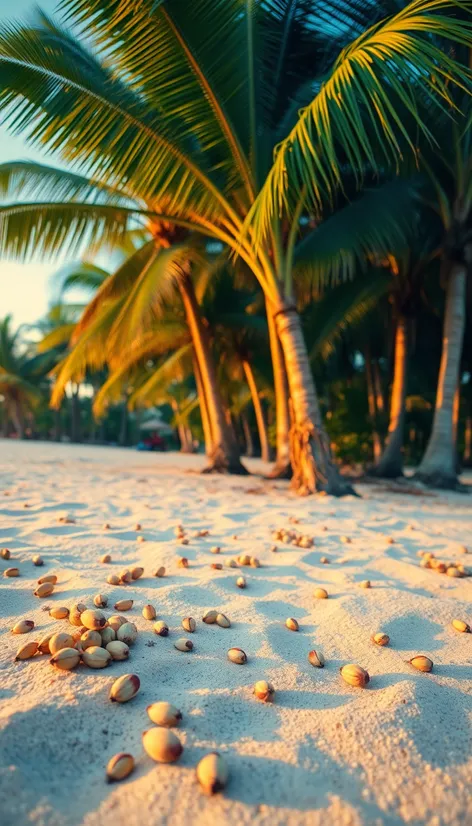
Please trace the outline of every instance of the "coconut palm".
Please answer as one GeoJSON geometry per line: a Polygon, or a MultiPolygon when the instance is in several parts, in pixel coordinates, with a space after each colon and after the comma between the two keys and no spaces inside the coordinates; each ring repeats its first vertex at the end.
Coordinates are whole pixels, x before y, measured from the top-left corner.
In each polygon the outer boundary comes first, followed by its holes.
{"type": "Polygon", "coordinates": [[[21,328],[12,331],[11,316],[6,316],[0,323],[0,393],[5,411],[7,423],[11,422],[19,438],[23,438],[25,434],[25,418],[28,412],[31,412],[45,394],[46,386],[45,377],[52,364],[49,357],[29,352],[20,339],[21,328]]]}
{"type": "MultiPolygon", "coordinates": [[[[293,257],[299,234],[299,218],[307,205],[318,220],[341,183],[346,166],[357,171],[358,179],[366,165],[374,169],[397,161],[408,147],[413,151],[418,129],[430,133],[414,100],[415,88],[422,87],[431,99],[449,101],[449,88],[463,79],[462,67],[430,38],[439,31],[444,42],[472,43],[469,21],[458,23],[447,13],[456,7],[452,0],[413,0],[405,10],[373,26],[349,44],[349,2],[339,21],[328,7],[304,0],[266,0],[242,5],[239,0],[195,0],[190,4],[124,0],[66,0],[64,7],[95,48],[96,58],[78,38],[43,16],[34,26],[8,25],[0,35],[0,98],[9,126],[87,175],[64,175],[60,170],[24,169],[15,181],[27,182],[33,198],[40,190],[43,201],[6,206],[1,212],[0,249],[25,255],[34,247],[45,254],[65,245],[75,248],[84,240],[116,242],[143,217],[158,228],[167,223],[220,240],[244,260],[262,286],[284,355],[293,412],[291,455],[295,486],[301,493],[322,489],[341,494],[348,488],[338,477],[323,427],[300,321],[293,303],[293,257]],[[407,113],[415,123],[413,139],[403,124],[407,113]],[[272,165],[273,149],[285,135],[272,165]],[[314,68],[307,79],[306,65],[314,68]]],[[[200,365],[204,388],[211,393],[210,380],[200,365]]],[[[391,243],[392,226],[385,227],[382,240],[391,243]]],[[[198,359],[203,332],[195,327],[198,359]]]]}

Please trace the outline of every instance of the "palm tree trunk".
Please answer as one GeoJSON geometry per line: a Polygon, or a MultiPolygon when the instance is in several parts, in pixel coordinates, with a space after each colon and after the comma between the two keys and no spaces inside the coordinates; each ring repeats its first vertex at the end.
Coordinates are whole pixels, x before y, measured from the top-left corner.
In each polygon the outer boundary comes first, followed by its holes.
{"type": "Polygon", "coordinates": [[[171,406],[177,420],[177,431],[180,443],[180,452],[185,453],[191,452],[188,441],[187,431],[184,425],[178,421],[179,413],[180,413],[179,406],[176,400],[172,398],[171,402],[171,406]]]}
{"type": "Polygon", "coordinates": [[[247,416],[246,411],[242,411],[241,416],[242,425],[246,444],[246,457],[252,457],[254,454],[253,442],[251,430],[247,416]]]}
{"type": "Polygon", "coordinates": [[[213,444],[211,428],[211,424],[208,412],[208,408],[199,366],[196,356],[193,353],[193,364],[198,397],[205,444],[205,452],[209,458],[212,454],[213,444]]]}
{"type": "Polygon", "coordinates": [[[261,403],[252,369],[248,361],[243,360],[242,364],[248,386],[250,391],[255,413],[261,448],[261,457],[263,461],[268,462],[270,457],[269,445],[267,428],[261,403]]]}
{"type": "Polygon", "coordinates": [[[289,442],[290,420],[288,382],[284,357],[276,327],[273,307],[266,301],[266,307],[274,382],[276,414],[276,461],[274,467],[268,476],[272,478],[291,478],[292,472],[290,461],[290,446],[289,442]]]}
{"type": "Polygon", "coordinates": [[[458,263],[450,266],[446,298],[442,352],[432,430],[426,450],[417,472],[417,478],[429,485],[442,488],[455,489],[458,484],[456,455],[454,433],[454,399],[458,383],[465,325],[465,303],[467,270],[464,264],[458,263]]]}
{"type": "Polygon", "coordinates": [[[377,414],[376,399],[376,394],[374,385],[372,361],[370,353],[370,347],[366,345],[364,354],[365,364],[369,415],[372,427],[373,449],[373,455],[375,463],[379,461],[382,451],[382,447],[380,437],[376,427],[377,414]]]}
{"type": "Polygon", "coordinates": [[[338,496],[354,492],[350,484],[343,480],[333,460],[328,436],[323,426],[315,385],[311,371],[300,319],[295,307],[285,304],[280,307],[275,315],[277,330],[285,358],[293,415],[290,437],[291,462],[293,473],[292,485],[299,494],[304,495],[322,491],[338,496]]]}
{"type": "Polygon", "coordinates": [[[71,441],[78,444],[81,440],[80,423],[80,411],[79,388],[79,384],[76,384],[75,389],[72,390],[71,403],[71,441]]]}
{"type": "Polygon", "coordinates": [[[380,459],[373,469],[373,473],[377,476],[385,478],[394,478],[403,475],[403,449],[405,414],[405,405],[407,382],[408,336],[408,323],[405,316],[400,315],[397,322],[395,338],[394,375],[390,405],[390,419],[385,449],[380,459]]]}
{"type": "Polygon", "coordinates": [[[385,400],[383,391],[381,378],[379,366],[378,362],[375,358],[372,363],[372,368],[374,381],[375,391],[375,397],[376,409],[378,414],[383,414],[385,410],[385,400]]]}
{"type": "Polygon", "coordinates": [[[239,447],[231,427],[226,422],[223,405],[216,378],[216,372],[207,333],[202,322],[199,308],[190,276],[183,274],[179,280],[179,286],[196,357],[200,368],[201,378],[205,393],[211,426],[213,444],[210,459],[210,465],[206,472],[227,472],[246,475],[247,471],[241,463],[239,447]]]}
{"type": "Polygon", "coordinates": [[[24,439],[24,422],[23,413],[20,401],[16,397],[11,404],[10,413],[10,417],[13,424],[16,432],[19,439],[24,439]]]}
{"type": "Polygon", "coordinates": [[[463,458],[463,464],[469,466],[472,460],[472,412],[469,406],[469,411],[466,417],[465,428],[465,435],[464,433],[465,442],[463,458]]]}

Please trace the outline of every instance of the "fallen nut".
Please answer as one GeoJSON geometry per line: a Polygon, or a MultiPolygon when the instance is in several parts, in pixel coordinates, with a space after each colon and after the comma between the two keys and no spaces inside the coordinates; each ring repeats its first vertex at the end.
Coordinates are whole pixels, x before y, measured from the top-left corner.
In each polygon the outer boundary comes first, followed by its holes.
{"type": "Polygon", "coordinates": [[[256,568],[260,568],[261,566],[260,562],[257,558],[253,557],[250,557],[250,567],[256,568]]]}
{"type": "Polygon", "coordinates": [[[105,554],[100,558],[100,562],[103,564],[107,564],[111,563],[112,559],[111,555],[109,554],[105,554]]]}
{"type": "Polygon", "coordinates": [[[370,580],[364,580],[359,583],[359,586],[362,588],[367,589],[371,588],[371,584],[370,580]]]}
{"type": "Polygon", "coordinates": [[[110,642],[106,645],[106,649],[109,653],[114,661],[120,661],[128,659],[129,655],[129,648],[127,644],[119,640],[115,640],[110,642]]]}
{"type": "Polygon", "coordinates": [[[244,576],[241,576],[236,579],[236,583],[237,587],[242,589],[246,588],[246,580],[244,576]]]}
{"type": "Polygon", "coordinates": [[[178,567],[181,568],[188,568],[189,566],[189,562],[187,558],[183,557],[182,557],[178,559],[178,567]]]}
{"type": "Polygon", "coordinates": [[[132,580],[136,580],[140,578],[143,574],[144,572],[144,568],[140,567],[133,567],[131,571],[131,576],[132,580]]]}
{"type": "Polygon", "coordinates": [[[17,634],[21,634],[28,633],[33,630],[34,626],[34,621],[30,620],[21,620],[14,625],[12,629],[12,633],[17,634]]]}
{"type": "Polygon", "coordinates": [[[218,752],[211,752],[203,757],[199,762],[196,769],[197,778],[200,785],[205,793],[211,795],[220,791],[226,786],[228,779],[228,770],[226,762],[218,752]]]}
{"type": "Polygon", "coordinates": [[[320,563],[323,564],[329,564],[330,562],[329,558],[328,558],[324,556],[320,558],[320,563]]]}
{"type": "Polygon", "coordinates": [[[107,578],[107,583],[111,585],[119,585],[120,583],[120,578],[115,574],[110,574],[107,578]]]}
{"type": "Polygon", "coordinates": [[[455,567],[452,567],[452,566],[447,568],[446,573],[448,576],[453,577],[462,577],[463,573],[455,567]]]}
{"type": "Polygon", "coordinates": [[[166,571],[165,567],[160,567],[154,572],[154,576],[158,577],[160,578],[165,576],[166,571]]]}
{"type": "Polygon", "coordinates": [[[147,620],[153,620],[157,617],[157,613],[155,609],[151,604],[148,604],[143,607],[142,612],[142,616],[147,620]]]}
{"type": "Polygon", "coordinates": [[[243,554],[238,557],[238,563],[243,566],[249,566],[251,561],[251,557],[248,555],[243,554]]]}
{"type": "Polygon", "coordinates": [[[100,608],[104,608],[107,607],[108,602],[108,598],[106,595],[98,594],[94,597],[93,601],[96,606],[100,608]]]}
{"type": "Polygon", "coordinates": [[[43,566],[44,562],[42,558],[39,554],[37,554],[32,557],[32,561],[35,566],[39,567],[43,566]]]}
{"type": "Polygon", "coordinates": [[[82,625],[91,630],[99,630],[105,627],[107,621],[105,615],[100,611],[87,609],[81,613],[81,621],[82,625]]]}
{"type": "Polygon", "coordinates": [[[69,614],[69,609],[63,605],[58,607],[54,607],[50,609],[49,614],[51,617],[58,620],[68,618],[69,614]]]}
{"type": "Polygon", "coordinates": [[[147,707],[146,710],[152,722],[159,726],[168,727],[173,727],[178,725],[182,719],[182,715],[181,711],[171,704],[167,702],[157,702],[147,707]]]}
{"type": "MultiPolygon", "coordinates": [[[[102,646],[102,638],[100,632],[96,630],[88,630],[82,634],[80,638],[80,647],[82,651],[86,650],[87,648],[92,647],[102,646]]],[[[51,653],[56,653],[51,650],[51,643],[50,646],[51,653]]],[[[71,644],[70,647],[74,647],[71,644]]]]}
{"type": "Polygon", "coordinates": [[[65,632],[60,632],[51,636],[49,643],[49,650],[52,655],[55,655],[60,650],[64,648],[74,648],[74,641],[73,637],[69,634],[65,632]]]}
{"type": "Polygon", "coordinates": [[[0,557],[5,560],[9,560],[11,557],[11,553],[9,549],[7,548],[2,548],[0,551],[0,557]]]}
{"type": "Polygon", "coordinates": [[[417,655],[408,661],[414,668],[423,672],[429,672],[433,669],[433,664],[432,660],[427,657],[423,655],[417,655]]]}
{"type": "Polygon", "coordinates": [[[33,657],[37,652],[39,647],[38,642],[32,642],[34,641],[23,644],[18,650],[15,657],[15,661],[28,659],[33,657]]]}
{"type": "Polygon", "coordinates": [[[49,660],[50,664],[61,670],[71,670],[78,665],[80,658],[80,654],[78,650],[72,647],[70,648],[62,648],[49,660]]]}
{"type": "Polygon", "coordinates": [[[212,609],[213,610],[210,610],[206,611],[202,618],[202,621],[207,624],[214,624],[218,615],[218,612],[212,609]]]}
{"type": "Polygon", "coordinates": [[[146,752],[154,761],[162,763],[168,763],[175,762],[181,755],[183,751],[183,747],[178,737],[167,728],[156,727],[143,732],[142,736],[143,746],[146,752]]]}
{"type": "Polygon", "coordinates": [[[353,664],[349,664],[342,667],[340,670],[341,675],[345,682],[356,687],[364,687],[369,683],[370,679],[368,672],[360,666],[353,664]]]}
{"type": "Polygon", "coordinates": [[[92,646],[85,649],[82,654],[82,660],[88,667],[100,669],[110,665],[112,660],[111,654],[104,648],[100,646],[92,646]]]}
{"type": "Polygon", "coordinates": [[[229,628],[231,625],[231,623],[227,616],[221,613],[218,613],[216,619],[216,624],[220,627],[225,628],[229,628]]]}
{"type": "Polygon", "coordinates": [[[212,546],[214,547],[210,548],[210,552],[214,554],[219,554],[221,551],[221,547],[219,546],[212,546]]]}
{"type": "Polygon", "coordinates": [[[128,645],[132,645],[136,639],[138,634],[136,626],[130,622],[126,622],[117,629],[119,630],[115,633],[118,640],[127,644],[128,645]]]}
{"type": "Polygon", "coordinates": [[[135,768],[134,758],[130,754],[124,753],[118,753],[111,758],[106,767],[106,777],[108,783],[115,782],[122,780],[129,776],[135,768]]]}
{"type": "Polygon", "coordinates": [[[235,647],[228,650],[227,655],[228,659],[232,662],[236,664],[243,664],[247,663],[247,656],[244,651],[240,648],[235,647]]]}
{"type": "Polygon", "coordinates": [[[328,592],[323,588],[316,588],[314,592],[314,597],[317,599],[328,599],[328,592]]]}
{"type": "Polygon", "coordinates": [[[49,642],[51,638],[53,635],[53,633],[48,633],[41,639],[38,645],[38,649],[40,653],[44,654],[48,654],[50,653],[49,646],[49,642]]]}
{"type": "Polygon", "coordinates": [[[134,698],[140,689],[140,680],[138,676],[134,674],[126,674],[119,677],[112,685],[109,694],[109,699],[113,702],[124,703],[134,698]]]}
{"type": "Polygon", "coordinates": [[[182,621],[182,626],[186,631],[190,633],[194,633],[196,629],[196,622],[194,618],[192,617],[185,617],[182,621]]]}
{"type": "Polygon", "coordinates": [[[223,569],[223,565],[220,563],[212,563],[211,566],[212,569],[217,570],[221,570],[223,569]]]}
{"type": "Polygon", "coordinates": [[[179,638],[174,644],[175,648],[180,651],[192,651],[194,647],[193,641],[183,638],[179,638]]]}
{"type": "Polygon", "coordinates": [[[308,655],[308,660],[312,666],[319,668],[324,668],[325,662],[323,655],[315,650],[311,650],[308,655]]]}
{"type": "Polygon", "coordinates": [[[455,619],[452,620],[452,625],[457,631],[465,633],[470,633],[470,626],[465,622],[461,620],[455,619]]]}
{"type": "Polygon", "coordinates": [[[119,615],[113,615],[108,618],[108,627],[110,627],[117,633],[118,629],[124,624],[128,621],[126,618],[119,615]]]}
{"type": "Polygon", "coordinates": [[[37,589],[33,592],[34,596],[40,598],[44,598],[48,596],[53,592],[54,588],[54,584],[50,582],[46,582],[40,585],[39,585],[37,589]]]}
{"type": "Polygon", "coordinates": [[[155,633],[160,636],[166,637],[169,633],[169,629],[167,625],[164,621],[159,621],[154,624],[153,628],[154,632],[155,633]]]}
{"type": "Polygon", "coordinates": [[[37,580],[38,585],[40,585],[46,583],[52,583],[54,586],[57,582],[57,575],[51,574],[47,574],[37,580]]]}
{"type": "Polygon", "coordinates": [[[132,581],[132,577],[131,572],[129,569],[122,569],[124,570],[120,571],[119,576],[121,583],[126,584],[132,581]]]}
{"type": "Polygon", "coordinates": [[[234,559],[230,558],[226,560],[225,561],[225,566],[231,568],[238,568],[237,563],[234,559]]]}
{"type": "Polygon", "coordinates": [[[299,631],[299,625],[296,619],[292,618],[287,618],[285,622],[286,627],[290,630],[293,631],[299,631]]]}
{"type": "Polygon", "coordinates": [[[372,635],[371,639],[376,645],[381,646],[386,646],[389,644],[390,640],[389,636],[383,632],[379,632],[372,635]]]}
{"type": "Polygon", "coordinates": [[[257,698],[264,702],[273,702],[275,694],[275,690],[273,686],[270,682],[264,681],[263,680],[255,683],[254,688],[254,693],[257,698]]]}
{"type": "Polygon", "coordinates": [[[20,576],[20,572],[18,568],[16,567],[11,567],[6,569],[5,568],[3,575],[4,577],[11,578],[20,576]]]}
{"type": "Polygon", "coordinates": [[[105,628],[101,629],[99,633],[101,638],[101,645],[106,648],[109,643],[116,640],[116,633],[113,628],[107,625],[105,628]]]}
{"type": "Polygon", "coordinates": [[[122,600],[120,600],[114,604],[114,609],[120,611],[125,611],[129,610],[133,607],[134,601],[130,599],[126,599],[122,600]]]}

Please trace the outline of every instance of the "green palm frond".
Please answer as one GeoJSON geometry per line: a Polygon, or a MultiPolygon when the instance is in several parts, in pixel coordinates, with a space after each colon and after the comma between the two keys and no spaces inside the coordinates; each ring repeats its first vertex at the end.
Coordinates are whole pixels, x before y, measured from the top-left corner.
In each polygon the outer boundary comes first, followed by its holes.
{"type": "Polygon", "coordinates": [[[192,355],[193,349],[192,344],[190,343],[182,346],[166,359],[161,365],[156,368],[151,376],[139,387],[131,395],[129,401],[129,405],[131,409],[141,404],[153,404],[157,396],[168,389],[170,383],[178,377],[182,378],[185,375],[190,375],[193,369],[192,355]]]}
{"type": "Polygon", "coordinates": [[[328,216],[295,247],[293,263],[297,287],[300,291],[307,282],[311,289],[319,290],[330,281],[334,283],[352,277],[357,267],[365,269],[370,255],[384,256],[406,245],[409,236],[414,234],[417,221],[418,206],[414,198],[414,186],[411,180],[397,179],[366,191],[355,200],[328,216]]]}
{"type": "Polygon", "coordinates": [[[120,246],[129,229],[139,218],[139,212],[115,206],[72,202],[62,203],[47,203],[37,202],[0,206],[0,256],[7,257],[11,256],[23,260],[32,257],[36,257],[65,255],[76,256],[86,248],[96,247],[113,249],[120,246]]]}
{"type": "Polygon", "coordinates": [[[423,118],[415,99],[415,89],[418,84],[440,112],[452,106],[451,87],[470,88],[470,73],[431,38],[438,34],[443,41],[472,46],[472,23],[470,19],[458,21],[446,14],[457,7],[470,12],[472,8],[470,0],[458,3],[453,0],[414,0],[394,17],[373,26],[342,51],[329,76],[311,102],[300,114],[298,122],[278,148],[273,166],[245,222],[245,231],[251,230],[257,243],[267,236],[274,218],[284,212],[293,214],[301,192],[306,192],[306,201],[315,214],[320,215],[324,204],[342,184],[342,164],[347,161],[352,169],[357,170],[359,185],[366,165],[375,170],[388,164],[396,168],[406,150],[416,154],[416,147],[401,120],[408,115],[422,134],[433,141],[432,132],[423,118]]]}
{"type": "Polygon", "coordinates": [[[51,349],[67,345],[71,339],[76,326],[73,322],[68,324],[63,324],[50,332],[37,344],[37,348],[40,353],[44,353],[51,349]]]}
{"type": "Polygon", "coordinates": [[[83,201],[93,203],[111,204],[131,207],[136,206],[123,192],[110,186],[101,185],[81,175],[62,169],[47,165],[25,160],[26,161],[13,161],[0,164],[0,197],[11,202],[19,199],[25,201],[83,201]]]}
{"type": "Polygon", "coordinates": [[[41,389],[20,375],[6,372],[0,366],[0,393],[6,393],[12,390],[25,396],[28,400],[32,401],[41,398],[42,394],[41,389]]]}
{"type": "Polygon", "coordinates": [[[109,276],[109,272],[87,261],[75,263],[61,269],[55,276],[55,280],[60,286],[61,295],[65,295],[69,291],[76,288],[95,293],[109,276]]]}

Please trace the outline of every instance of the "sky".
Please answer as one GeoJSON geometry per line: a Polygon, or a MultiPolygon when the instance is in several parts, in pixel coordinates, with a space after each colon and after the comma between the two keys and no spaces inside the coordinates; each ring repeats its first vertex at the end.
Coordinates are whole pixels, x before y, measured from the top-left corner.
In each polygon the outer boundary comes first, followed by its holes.
{"type": "MultiPolygon", "coordinates": [[[[54,290],[50,283],[50,276],[61,266],[54,262],[32,261],[25,264],[0,258],[0,292],[1,296],[0,317],[11,314],[15,325],[34,323],[45,313],[54,296],[54,290]]],[[[50,159],[27,146],[23,140],[11,136],[0,124],[0,164],[10,160],[27,159],[48,163],[50,159]]],[[[27,19],[37,5],[50,14],[56,5],[55,0],[22,0],[0,0],[0,26],[8,19],[27,19]]]]}

